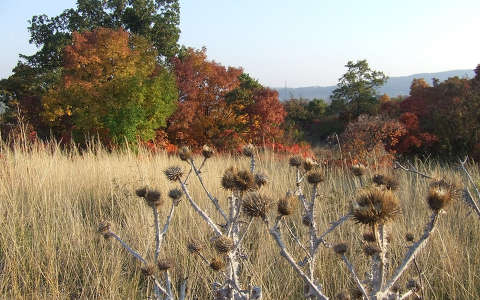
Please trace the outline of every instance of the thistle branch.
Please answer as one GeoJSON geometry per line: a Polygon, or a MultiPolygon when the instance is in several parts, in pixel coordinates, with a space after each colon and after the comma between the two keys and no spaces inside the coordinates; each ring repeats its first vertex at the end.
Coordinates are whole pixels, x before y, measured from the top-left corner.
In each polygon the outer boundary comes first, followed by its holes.
{"type": "Polygon", "coordinates": [[[225,221],[229,221],[227,216],[221,207],[217,199],[210,194],[205,185],[199,169],[197,169],[193,160],[194,159],[190,159],[189,162],[191,165],[201,185],[208,197],[215,206],[217,210],[222,216],[225,220],[225,221]]]}
{"type": "Polygon", "coordinates": [[[185,184],[180,180],[179,181],[183,191],[185,194],[191,205],[194,209],[206,222],[211,228],[217,236],[221,236],[223,234],[220,230],[212,220],[207,214],[207,213],[203,211],[193,199],[189,193],[189,192],[185,184]]]}
{"type": "Polygon", "coordinates": [[[348,269],[352,275],[358,287],[366,299],[369,300],[369,297],[367,292],[365,288],[362,284],[358,276],[355,271],[353,266],[345,255],[344,253],[341,257],[348,269]]]}
{"type": "Polygon", "coordinates": [[[409,250],[406,255],[401,265],[396,269],[392,278],[388,281],[382,291],[389,291],[396,282],[407,268],[412,261],[415,256],[424,248],[436,226],[439,216],[437,210],[430,216],[430,222],[428,223],[422,236],[416,243],[409,247],[409,250]]]}
{"type": "Polygon", "coordinates": [[[399,168],[407,172],[409,172],[417,174],[425,178],[432,179],[434,178],[424,173],[420,172],[410,163],[409,162],[410,167],[408,168],[402,165],[397,161],[395,163],[395,168],[399,168]]]}

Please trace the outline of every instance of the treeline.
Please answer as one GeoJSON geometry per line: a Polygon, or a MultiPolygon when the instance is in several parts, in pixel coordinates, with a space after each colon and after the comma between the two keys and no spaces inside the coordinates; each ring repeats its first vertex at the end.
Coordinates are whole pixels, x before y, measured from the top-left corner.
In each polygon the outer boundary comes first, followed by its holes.
{"type": "Polygon", "coordinates": [[[280,102],[276,91],[263,86],[240,68],[228,67],[207,59],[206,49],[195,49],[179,45],[180,6],[177,0],[155,1],[77,0],[77,6],[55,17],[35,16],[30,20],[30,41],[40,49],[31,56],[22,55],[10,78],[0,81],[0,99],[4,108],[1,121],[2,137],[19,134],[19,128],[31,138],[47,139],[53,137],[67,145],[72,140],[80,144],[93,137],[99,139],[110,148],[126,143],[134,144],[140,143],[154,149],[174,150],[177,146],[186,145],[199,150],[205,143],[221,151],[234,150],[247,143],[270,147],[275,150],[308,154],[309,144],[323,142],[335,133],[339,135],[345,150],[356,157],[377,147],[390,154],[412,155],[426,152],[446,156],[468,153],[479,156],[479,71],[474,79],[453,78],[441,83],[435,81],[432,87],[419,79],[412,83],[411,96],[405,99],[376,96],[375,88],[384,84],[387,78],[382,72],[371,70],[365,60],[347,63],[347,71],[340,79],[329,104],[321,99],[308,100],[296,99],[280,102]]]}
{"type": "Polygon", "coordinates": [[[347,65],[349,70],[340,81],[348,76],[350,80],[347,85],[340,86],[335,91],[330,104],[320,99],[310,101],[303,99],[291,99],[285,102],[287,114],[285,122],[287,130],[295,140],[307,140],[312,143],[322,143],[335,133],[339,135],[341,142],[345,144],[344,150],[356,158],[365,158],[370,151],[379,150],[391,156],[433,155],[440,158],[456,158],[467,154],[480,161],[480,64],[475,70],[475,78],[462,78],[454,77],[442,82],[434,79],[431,86],[422,79],[416,79],[411,83],[410,96],[391,98],[387,95],[377,96],[372,89],[378,85],[367,81],[361,83],[360,78],[370,71],[365,60],[347,65]],[[365,71],[361,77],[356,77],[351,74],[362,74],[358,72],[360,64],[365,71]],[[350,96],[342,98],[338,95],[345,95],[345,88],[350,88],[350,96]],[[370,89],[370,93],[362,94],[361,89],[370,89]]]}

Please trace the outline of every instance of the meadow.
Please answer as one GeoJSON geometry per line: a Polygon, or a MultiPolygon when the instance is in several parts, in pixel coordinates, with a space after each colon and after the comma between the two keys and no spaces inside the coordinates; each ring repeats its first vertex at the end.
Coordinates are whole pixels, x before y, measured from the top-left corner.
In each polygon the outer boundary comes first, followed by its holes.
{"type": "MultiPolygon", "coordinates": [[[[83,151],[75,150],[64,151],[54,144],[28,148],[2,146],[0,155],[0,299],[145,299],[152,291],[152,283],[142,273],[140,264],[113,239],[104,239],[97,231],[100,221],[109,220],[113,230],[147,259],[153,260],[155,239],[151,209],[135,194],[135,190],[145,185],[157,189],[165,196],[171,188],[178,186],[166,179],[163,171],[173,165],[179,165],[188,173],[188,166],[177,157],[162,153],[154,154],[141,150],[137,152],[126,150],[110,152],[94,145],[83,151]]],[[[415,258],[423,280],[425,299],[480,299],[480,219],[459,199],[448,207],[425,249],[415,258]]],[[[208,245],[212,232],[184,198],[176,209],[160,255],[173,258],[175,264],[171,272],[173,282],[177,284],[188,277],[188,299],[212,299],[211,284],[221,275],[187,250],[187,243],[191,238],[201,240],[206,246],[202,254],[208,258],[214,257],[215,249],[208,245]]],[[[244,246],[248,255],[242,267],[242,280],[263,287],[263,299],[303,299],[303,282],[280,254],[263,221],[256,219],[245,237],[244,246]]],[[[399,182],[398,196],[402,213],[391,223],[391,246],[390,259],[395,263],[387,272],[392,271],[406,251],[405,234],[412,233],[416,238],[422,234],[430,213],[425,197],[429,180],[418,175],[391,169],[368,170],[363,181],[363,185],[372,185],[371,178],[376,173],[391,173],[399,182]]],[[[325,181],[319,184],[319,198],[316,209],[317,225],[322,232],[333,222],[350,211],[352,202],[362,184],[347,168],[326,168],[325,181]]],[[[323,288],[324,293],[334,299],[339,292],[352,289],[355,285],[345,266],[332,249],[320,246],[315,273],[323,288]]],[[[258,154],[257,169],[268,174],[269,182],[262,191],[276,201],[295,188],[295,171],[289,166],[287,157],[268,152],[258,154]]],[[[220,185],[224,170],[230,166],[249,168],[249,161],[240,155],[217,155],[207,161],[202,172],[206,187],[225,205],[228,194],[220,185]]],[[[362,275],[368,268],[361,244],[365,227],[349,220],[326,237],[329,243],[344,242],[349,246],[348,257],[362,275]]],[[[437,178],[446,178],[461,185],[466,182],[456,164],[447,164],[430,160],[414,162],[418,169],[437,178]]],[[[221,219],[196,179],[192,177],[187,187],[200,206],[219,223],[221,219]]],[[[302,223],[301,205],[284,223],[302,240],[306,239],[308,231],[302,223]]],[[[285,234],[285,241],[290,252],[297,260],[303,257],[302,248],[285,234]]],[[[400,281],[400,287],[404,289],[407,279],[419,276],[412,264],[400,281]]],[[[477,165],[468,165],[475,182],[480,182],[480,171],[477,165]]],[[[160,207],[160,219],[163,224],[168,212],[168,204],[160,207]]],[[[269,214],[274,218],[276,211],[275,207],[269,214]]]]}

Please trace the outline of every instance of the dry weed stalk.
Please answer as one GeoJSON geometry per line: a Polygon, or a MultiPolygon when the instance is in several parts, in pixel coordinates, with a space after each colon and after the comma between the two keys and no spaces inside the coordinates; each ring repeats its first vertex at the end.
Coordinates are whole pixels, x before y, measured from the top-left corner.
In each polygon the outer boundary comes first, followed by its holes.
{"type": "Polygon", "coordinates": [[[212,270],[221,272],[224,278],[224,282],[216,282],[212,284],[213,293],[218,300],[228,299],[243,300],[253,300],[262,298],[262,288],[255,286],[245,286],[240,282],[239,277],[242,266],[242,261],[245,256],[242,249],[242,242],[254,218],[257,217],[266,218],[266,212],[270,205],[270,200],[257,192],[267,181],[267,177],[262,174],[254,174],[255,168],[255,150],[252,145],[248,145],[242,149],[243,155],[250,158],[250,171],[240,170],[234,167],[227,169],[222,179],[223,188],[232,192],[228,200],[228,209],[224,210],[216,197],[212,195],[205,185],[202,175],[202,169],[208,159],[212,156],[213,152],[207,145],[202,150],[203,160],[198,168],[195,162],[194,158],[187,146],[179,149],[179,157],[189,165],[190,170],[183,180],[180,167],[169,167],[165,172],[168,179],[179,183],[181,188],[192,207],[208,225],[214,234],[213,244],[219,256],[209,260],[203,256],[195,245],[190,243],[188,247],[191,253],[197,254],[212,270]],[[194,174],[206,195],[222,218],[222,222],[215,222],[209,214],[199,206],[189,191],[187,184],[190,174],[194,174]],[[247,222],[242,221],[240,217],[242,212],[250,218],[247,222]]]}
{"type": "MultiPolygon", "coordinates": [[[[151,190],[146,186],[135,191],[137,196],[144,199],[147,205],[151,207],[154,219],[155,237],[155,247],[154,258],[155,264],[150,263],[116,234],[111,228],[110,222],[102,222],[99,226],[98,232],[103,235],[106,239],[113,237],[134,257],[142,263],[142,273],[153,280],[154,286],[154,295],[156,299],[160,299],[171,300],[175,299],[175,295],[172,289],[172,281],[168,270],[173,267],[173,261],[168,258],[159,258],[162,245],[170,225],[176,207],[180,202],[182,195],[180,190],[174,189],[169,192],[169,197],[172,201],[171,208],[161,231],[158,213],[158,208],[165,203],[160,192],[155,190],[151,190]],[[163,284],[160,282],[155,274],[155,269],[154,264],[164,275],[163,284]]],[[[187,278],[181,282],[178,300],[184,300],[186,296],[187,278]]]]}

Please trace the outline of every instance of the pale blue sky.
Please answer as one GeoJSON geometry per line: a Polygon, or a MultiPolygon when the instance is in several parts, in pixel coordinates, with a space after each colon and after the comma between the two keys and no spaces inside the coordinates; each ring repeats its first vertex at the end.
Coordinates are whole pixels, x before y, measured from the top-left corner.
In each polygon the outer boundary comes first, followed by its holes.
{"type": "MultiPolygon", "coordinates": [[[[367,59],[372,68],[383,71],[390,76],[394,76],[459,69],[473,69],[480,61],[480,16],[480,0],[404,0],[400,1],[380,0],[218,0],[181,0],[181,33],[180,43],[199,48],[206,45],[209,58],[226,65],[240,66],[263,84],[269,86],[283,87],[285,83],[290,87],[336,84],[338,78],[345,72],[344,65],[349,60],[367,59]]],[[[75,6],[75,0],[0,0],[0,35],[2,39],[0,57],[0,78],[6,78],[17,62],[19,53],[29,54],[34,53],[35,47],[28,44],[27,20],[32,16],[44,13],[50,16],[55,16],[65,9],[75,6]]]]}

